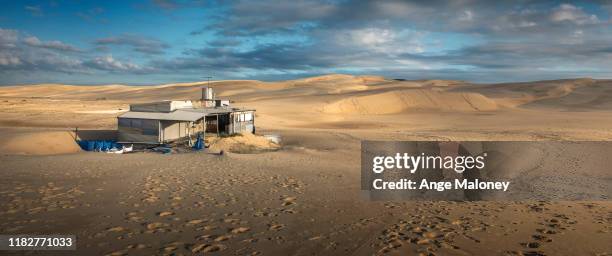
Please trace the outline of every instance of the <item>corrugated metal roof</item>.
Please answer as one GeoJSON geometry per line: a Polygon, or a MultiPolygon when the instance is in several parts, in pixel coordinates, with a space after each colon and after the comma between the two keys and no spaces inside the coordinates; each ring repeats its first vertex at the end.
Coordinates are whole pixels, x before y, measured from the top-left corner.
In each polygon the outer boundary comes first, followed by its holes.
{"type": "Polygon", "coordinates": [[[215,108],[203,108],[185,109],[181,109],[181,111],[185,111],[189,112],[198,113],[203,114],[201,113],[210,114],[214,114],[229,113],[233,112],[250,111],[256,111],[253,109],[249,109],[230,107],[217,107],[215,108]]]}
{"type": "Polygon", "coordinates": [[[120,118],[132,118],[143,119],[162,120],[166,120],[189,121],[195,121],[202,118],[204,113],[200,112],[195,112],[187,111],[179,109],[172,112],[141,112],[129,111],[118,116],[120,118]]]}

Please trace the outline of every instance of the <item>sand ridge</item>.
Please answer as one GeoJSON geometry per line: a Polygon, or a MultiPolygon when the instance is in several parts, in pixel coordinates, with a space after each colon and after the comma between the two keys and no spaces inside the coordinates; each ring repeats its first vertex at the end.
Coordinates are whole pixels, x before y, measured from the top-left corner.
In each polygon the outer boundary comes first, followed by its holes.
{"type": "Polygon", "coordinates": [[[250,133],[244,134],[238,134],[229,136],[215,137],[209,137],[206,142],[209,146],[209,150],[218,152],[222,150],[226,152],[243,153],[252,153],[266,151],[276,150],[280,148],[280,145],[275,143],[264,137],[259,135],[255,135],[250,133]]]}
{"type": "MultiPolygon", "coordinates": [[[[229,98],[238,106],[247,106],[257,109],[256,118],[258,127],[273,129],[340,129],[363,133],[384,132],[396,137],[408,133],[421,134],[425,132],[438,137],[441,131],[452,125],[455,131],[474,131],[501,128],[515,130],[495,134],[516,139],[544,139],[557,137],[562,133],[565,138],[588,139],[612,139],[609,123],[608,113],[612,111],[612,93],[609,80],[577,79],[498,84],[472,84],[462,81],[432,80],[419,80],[409,81],[388,79],[376,76],[357,76],[336,74],[295,80],[272,82],[245,80],[211,81],[210,85],[215,91],[219,98],[229,98]],[[587,127],[581,123],[591,123],[587,127]]],[[[0,87],[0,127],[34,127],[73,130],[77,127],[84,129],[116,129],[116,116],[127,110],[130,103],[172,99],[198,99],[201,87],[210,83],[200,82],[146,86],[107,85],[81,86],[49,84],[29,86],[16,86],[0,87]]],[[[21,142],[4,147],[4,154],[34,152],[34,150],[17,149],[14,145],[34,145],[35,139],[25,139],[30,133],[23,134],[19,129],[5,132],[19,136],[21,142]]],[[[468,136],[486,137],[494,133],[473,132],[468,136]]],[[[57,153],[68,152],[72,150],[58,149],[57,153]]],[[[7,144],[8,140],[1,140],[0,145],[7,144]]]]}
{"type": "Polygon", "coordinates": [[[411,89],[409,90],[398,90],[361,96],[349,97],[327,105],[323,107],[323,112],[335,114],[393,114],[408,111],[418,111],[422,110],[435,111],[492,111],[498,109],[496,102],[480,94],[474,93],[447,93],[439,91],[419,89],[411,89]]]}
{"type": "MultiPolygon", "coordinates": [[[[473,84],[462,81],[430,80],[403,81],[373,76],[329,75],[320,77],[276,82],[248,81],[210,81],[219,97],[229,97],[237,105],[255,107],[258,134],[280,134],[283,144],[278,150],[262,150],[252,154],[218,154],[208,151],[174,154],[140,153],[117,155],[113,154],[73,152],[76,145],[69,132],[78,126],[83,135],[116,129],[116,116],[131,103],[170,99],[196,99],[205,82],[143,86],[78,86],[46,85],[0,87],[0,173],[0,218],[0,234],[44,233],[77,234],[78,254],[85,255],[374,255],[605,255],[611,253],[612,205],[608,202],[371,202],[360,197],[360,140],[380,140],[612,140],[612,106],[609,80],[577,79],[498,84],[473,84]]],[[[221,138],[215,145],[230,150],[235,145],[267,149],[277,145],[248,136],[221,138]]],[[[584,176],[606,182],[606,168],[585,168],[584,176]]],[[[533,153],[533,161],[511,167],[527,169],[543,155],[533,153]]],[[[576,161],[568,159],[550,170],[562,171],[576,161]]]]}
{"type": "Polygon", "coordinates": [[[67,131],[52,131],[40,132],[35,132],[22,133],[18,134],[6,134],[0,135],[0,153],[3,154],[28,155],[38,155],[61,154],[65,154],[81,152],[81,149],[75,141],[74,133],[67,131]]]}

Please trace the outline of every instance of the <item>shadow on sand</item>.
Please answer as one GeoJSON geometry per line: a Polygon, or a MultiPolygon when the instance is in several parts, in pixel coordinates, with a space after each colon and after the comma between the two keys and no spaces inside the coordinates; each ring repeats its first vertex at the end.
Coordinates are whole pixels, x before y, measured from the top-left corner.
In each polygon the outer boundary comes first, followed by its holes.
{"type": "Polygon", "coordinates": [[[118,134],[117,130],[83,130],[79,129],[77,130],[73,130],[73,131],[76,135],[76,140],[105,140],[116,141],[117,139],[118,134]]]}

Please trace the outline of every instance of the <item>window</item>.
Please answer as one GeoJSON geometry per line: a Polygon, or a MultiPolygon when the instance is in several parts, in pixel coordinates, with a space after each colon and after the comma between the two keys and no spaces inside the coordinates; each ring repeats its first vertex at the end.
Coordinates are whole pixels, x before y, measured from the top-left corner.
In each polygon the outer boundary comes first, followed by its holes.
{"type": "Polygon", "coordinates": [[[140,119],[132,119],[131,122],[131,127],[136,128],[140,128],[142,127],[142,123],[140,119]]]}
{"type": "Polygon", "coordinates": [[[123,118],[119,118],[118,122],[118,126],[123,127],[131,127],[131,120],[129,119],[123,118]]]}
{"type": "Polygon", "coordinates": [[[144,135],[157,135],[158,131],[157,129],[149,129],[143,128],[142,133],[144,135]]]}
{"type": "Polygon", "coordinates": [[[156,120],[141,120],[142,134],[145,135],[157,135],[158,133],[158,121],[156,120]]]}

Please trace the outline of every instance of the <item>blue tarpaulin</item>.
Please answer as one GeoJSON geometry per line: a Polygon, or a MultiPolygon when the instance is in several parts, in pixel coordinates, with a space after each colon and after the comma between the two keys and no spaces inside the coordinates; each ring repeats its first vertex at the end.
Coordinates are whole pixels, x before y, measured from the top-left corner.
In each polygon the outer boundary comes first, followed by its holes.
{"type": "Polygon", "coordinates": [[[107,151],[113,148],[120,149],[122,149],[123,145],[116,143],[116,141],[108,140],[81,140],[77,142],[82,149],[86,151],[107,151]]]}
{"type": "Polygon", "coordinates": [[[198,150],[202,150],[204,146],[204,144],[201,134],[198,134],[198,136],[195,143],[193,147],[193,149],[198,150]]]}

